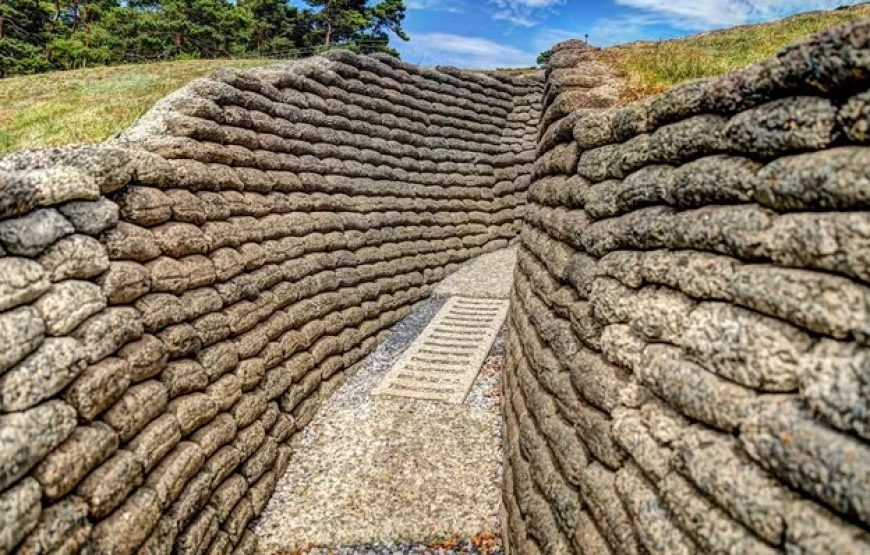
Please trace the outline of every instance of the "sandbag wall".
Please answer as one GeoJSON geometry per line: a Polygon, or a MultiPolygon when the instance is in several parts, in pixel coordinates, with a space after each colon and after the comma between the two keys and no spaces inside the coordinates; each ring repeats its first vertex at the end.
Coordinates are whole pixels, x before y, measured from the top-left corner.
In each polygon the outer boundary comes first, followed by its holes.
{"type": "Polygon", "coordinates": [[[540,146],[522,234],[512,305],[503,409],[507,425],[504,518],[511,553],[867,553],[870,549],[870,432],[868,414],[870,363],[870,126],[870,20],[835,28],[789,48],[767,61],[721,77],[679,86],[660,96],[627,107],[603,109],[609,77],[594,61],[594,52],[573,41],[556,47],[545,91],[540,146]],[[558,93],[568,82],[578,89],[558,93]]]}
{"type": "Polygon", "coordinates": [[[257,539],[246,526],[263,508],[290,459],[289,441],[354,365],[459,262],[506,245],[519,232],[534,130],[541,84],[532,80],[501,80],[449,70],[420,69],[391,59],[339,53],[281,67],[218,73],[170,96],[112,144],[23,152],[0,159],[0,465],[0,553],[253,553],[257,539]]]}
{"type": "MultiPolygon", "coordinates": [[[[514,242],[522,229],[524,208],[527,197],[527,192],[531,182],[537,139],[536,129],[540,118],[541,104],[541,87],[530,87],[513,97],[514,109],[507,117],[505,129],[502,135],[501,142],[504,152],[492,159],[494,183],[493,194],[497,200],[515,207],[513,227],[516,234],[510,241],[514,242]]],[[[510,83],[511,79],[498,77],[510,83]]]]}

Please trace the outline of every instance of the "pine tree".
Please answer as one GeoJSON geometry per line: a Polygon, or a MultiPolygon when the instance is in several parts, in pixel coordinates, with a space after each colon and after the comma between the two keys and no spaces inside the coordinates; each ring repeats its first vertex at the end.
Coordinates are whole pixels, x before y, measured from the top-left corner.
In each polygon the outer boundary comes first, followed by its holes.
{"type": "Polygon", "coordinates": [[[405,32],[402,25],[405,16],[406,8],[404,4],[404,0],[382,0],[381,2],[366,9],[370,18],[370,29],[373,34],[378,34],[390,31],[404,41],[408,41],[409,37],[405,32]]]}
{"type": "Polygon", "coordinates": [[[130,8],[138,9],[140,17],[138,24],[140,30],[160,39],[163,49],[163,54],[176,57],[182,55],[192,55],[204,57],[225,57],[246,51],[245,30],[250,26],[245,13],[227,0],[136,0],[129,3],[130,8]]]}
{"type": "Polygon", "coordinates": [[[0,0],[0,77],[12,74],[25,73],[33,73],[46,70],[50,67],[44,56],[44,46],[48,37],[48,26],[51,16],[50,7],[40,0],[0,0]]]}
{"type": "Polygon", "coordinates": [[[111,12],[120,8],[119,0],[52,0],[51,36],[45,48],[46,57],[53,66],[68,69],[106,64],[116,60],[112,47],[113,36],[108,27],[101,25],[103,19],[111,12]]]}
{"type": "Polygon", "coordinates": [[[304,38],[304,30],[300,29],[302,21],[301,14],[298,9],[287,4],[286,0],[240,0],[239,8],[247,11],[250,18],[250,41],[252,49],[258,52],[268,52],[285,51],[301,45],[304,38]]]}
{"type": "Polygon", "coordinates": [[[389,45],[391,34],[409,40],[401,25],[405,16],[404,0],[383,0],[371,6],[366,0],[305,0],[312,9],[299,9],[290,5],[288,0],[0,0],[0,76],[114,63],[144,62],[182,57],[229,57],[249,53],[294,56],[296,52],[317,50],[337,46],[363,52],[383,51],[398,55],[389,45]]]}
{"type": "Polygon", "coordinates": [[[40,0],[0,0],[0,39],[13,38],[36,45],[44,43],[45,38],[51,16],[50,8],[46,3],[40,0]]]}
{"type": "Polygon", "coordinates": [[[537,64],[542,67],[548,67],[550,59],[553,53],[552,50],[547,50],[540,53],[536,60],[537,64]]]}
{"type": "Polygon", "coordinates": [[[322,36],[321,44],[327,46],[337,43],[345,42],[358,31],[368,26],[369,21],[366,15],[366,0],[306,0],[306,3],[315,8],[321,9],[314,17],[314,34],[322,36]]]}
{"type": "Polygon", "coordinates": [[[357,33],[354,39],[359,51],[364,53],[379,52],[385,52],[398,57],[398,52],[389,46],[389,31],[405,41],[410,40],[402,26],[405,15],[405,6],[403,0],[384,0],[378,4],[367,8],[370,20],[367,29],[357,33]]]}
{"type": "Polygon", "coordinates": [[[314,15],[313,34],[317,43],[327,46],[335,44],[349,44],[364,52],[375,51],[389,51],[395,55],[396,52],[388,48],[389,37],[388,33],[392,32],[404,41],[409,39],[402,26],[406,9],[403,0],[385,0],[368,7],[366,0],[305,0],[309,5],[321,10],[314,15]]]}

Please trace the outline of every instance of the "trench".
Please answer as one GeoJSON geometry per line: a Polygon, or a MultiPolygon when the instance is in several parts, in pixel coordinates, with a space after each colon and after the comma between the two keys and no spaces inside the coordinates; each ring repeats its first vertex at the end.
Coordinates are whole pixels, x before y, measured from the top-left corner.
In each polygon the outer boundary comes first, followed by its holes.
{"type": "Polygon", "coordinates": [[[255,70],[222,70],[167,97],[111,143],[17,152],[0,160],[0,553],[185,554],[463,552],[481,553],[870,553],[870,428],[867,385],[870,290],[867,208],[870,21],[863,20],[831,29],[785,49],[769,60],[709,80],[690,82],[641,102],[620,106],[620,80],[581,40],[557,44],[544,75],[510,76],[414,66],[387,56],[338,52],[255,70]],[[506,325],[488,353],[474,350],[484,328],[510,296],[506,325]],[[439,400],[383,396],[404,388],[439,400]],[[439,329],[426,330],[450,306],[439,329]]]}
{"type": "MultiPolygon", "coordinates": [[[[471,386],[470,401],[456,405],[372,397],[370,389],[421,317],[453,296],[507,297],[514,255],[503,255],[519,234],[533,164],[542,87],[541,77],[495,77],[448,68],[424,69],[387,57],[338,53],[254,70],[224,70],[173,93],[110,144],[17,152],[0,160],[4,188],[0,208],[0,339],[5,346],[0,383],[0,552],[185,553],[274,552],[381,541],[425,542],[481,539],[498,548],[498,411],[493,401],[496,353],[473,385],[477,367],[453,380],[471,386]],[[469,274],[463,263],[477,259],[485,264],[469,274]]],[[[425,375],[407,369],[397,383],[416,375],[432,382],[441,379],[428,367],[425,375]]],[[[437,356],[456,360],[461,346],[437,356]]],[[[443,359],[426,359],[429,366],[443,370],[443,359]]],[[[455,339],[456,321],[443,337],[455,339]]],[[[475,315],[490,314],[471,303],[475,315]]]]}
{"type": "Polygon", "coordinates": [[[492,252],[467,263],[437,286],[431,297],[390,330],[390,336],[352,371],[344,384],[322,405],[309,424],[292,439],[291,465],[276,486],[275,493],[252,528],[259,537],[260,550],[269,553],[299,550],[314,553],[350,552],[418,552],[423,551],[500,553],[501,419],[499,413],[501,381],[505,352],[505,321],[482,366],[469,369],[475,374],[474,383],[461,403],[374,394],[376,388],[449,299],[461,295],[463,299],[506,299],[509,295],[516,248],[492,252]]]}

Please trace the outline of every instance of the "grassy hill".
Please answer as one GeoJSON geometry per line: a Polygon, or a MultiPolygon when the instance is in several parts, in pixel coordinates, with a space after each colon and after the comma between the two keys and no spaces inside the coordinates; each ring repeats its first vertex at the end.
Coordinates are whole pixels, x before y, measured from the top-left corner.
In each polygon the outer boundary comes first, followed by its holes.
{"type": "MultiPolygon", "coordinates": [[[[96,68],[0,79],[0,154],[22,148],[102,141],[127,127],[151,107],[155,101],[197,77],[203,76],[222,66],[248,67],[269,64],[269,60],[219,60],[195,60],[96,68]]],[[[625,102],[659,92],[681,81],[720,74],[768,57],[785,45],[802,37],[846,21],[870,16],[870,4],[827,12],[810,12],[767,24],[740,27],[669,41],[632,43],[602,50],[600,54],[604,61],[625,75],[629,84],[624,97],[625,102]]]]}
{"type": "Polygon", "coordinates": [[[270,60],[193,60],[93,68],[0,79],[0,153],[23,148],[61,145],[73,143],[102,141],[127,127],[143,114],[159,99],[195,78],[207,75],[219,68],[227,66],[246,67],[270,64],[270,60]]]}
{"type": "Polygon", "coordinates": [[[638,42],[615,46],[601,51],[602,60],[614,67],[627,78],[629,85],[626,89],[623,101],[628,102],[649,95],[658,93],[678,83],[694,79],[715,76],[762,60],[772,55],[784,46],[812,34],[844,22],[870,16],[870,4],[862,4],[831,11],[808,12],[770,23],[738,27],[705,33],[685,38],[658,42],[638,42]]]}

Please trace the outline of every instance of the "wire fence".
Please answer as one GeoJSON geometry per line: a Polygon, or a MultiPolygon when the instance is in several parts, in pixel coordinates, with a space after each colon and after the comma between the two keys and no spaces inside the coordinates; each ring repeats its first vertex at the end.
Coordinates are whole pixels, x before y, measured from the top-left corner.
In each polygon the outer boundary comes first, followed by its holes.
{"type": "MultiPolygon", "coordinates": [[[[66,58],[61,64],[65,70],[116,64],[152,63],[156,62],[191,59],[221,59],[244,60],[269,59],[277,60],[306,58],[334,49],[347,49],[361,51],[378,51],[389,47],[389,40],[366,39],[323,45],[260,50],[256,49],[241,51],[227,49],[215,44],[205,44],[193,37],[184,36],[185,49],[170,45],[160,52],[146,51],[113,51],[102,59],[99,53],[100,45],[88,45],[79,53],[64,52],[66,58]]],[[[5,23],[6,27],[6,38],[19,38],[36,45],[45,38],[29,32],[7,19],[5,23]]],[[[175,37],[169,33],[154,33],[151,37],[170,41],[175,37]]],[[[59,55],[47,48],[44,52],[47,62],[52,62],[52,56],[59,55]]]]}
{"type": "Polygon", "coordinates": [[[149,63],[197,58],[208,59],[252,60],[260,59],[281,60],[294,60],[314,56],[330,50],[339,49],[345,49],[363,51],[376,51],[384,47],[389,47],[388,43],[381,41],[358,41],[351,43],[341,43],[329,45],[298,47],[276,50],[252,50],[243,52],[231,51],[199,45],[195,41],[188,39],[187,43],[195,46],[193,51],[179,51],[174,48],[168,48],[162,52],[145,54],[134,52],[126,52],[121,55],[119,61],[126,63],[149,63]]]}
{"type": "Polygon", "coordinates": [[[203,44],[194,39],[187,37],[184,42],[193,49],[179,50],[174,47],[169,47],[162,52],[145,54],[133,52],[126,52],[121,55],[125,59],[140,61],[162,61],[170,59],[195,57],[231,59],[255,59],[259,58],[282,59],[292,59],[308,57],[333,49],[345,49],[369,51],[375,51],[389,46],[387,41],[360,41],[337,43],[329,45],[321,45],[301,47],[293,47],[275,50],[269,49],[260,50],[254,49],[240,52],[203,44]]]}

